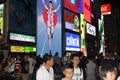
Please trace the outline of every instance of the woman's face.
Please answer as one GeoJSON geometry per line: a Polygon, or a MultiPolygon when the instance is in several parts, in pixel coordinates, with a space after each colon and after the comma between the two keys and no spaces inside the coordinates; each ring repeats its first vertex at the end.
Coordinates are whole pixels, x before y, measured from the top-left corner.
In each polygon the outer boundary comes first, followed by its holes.
{"type": "Polygon", "coordinates": [[[67,79],[68,78],[71,79],[73,75],[73,69],[69,68],[68,68],[64,70],[63,73],[67,79]]]}
{"type": "Polygon", "coordinates": [[[103,78],[103,80],[115,80],[116,79],[116,75],[115,71],[111,71],[113,72],[108,72],[106,76],[106,77],[103,78]]]}

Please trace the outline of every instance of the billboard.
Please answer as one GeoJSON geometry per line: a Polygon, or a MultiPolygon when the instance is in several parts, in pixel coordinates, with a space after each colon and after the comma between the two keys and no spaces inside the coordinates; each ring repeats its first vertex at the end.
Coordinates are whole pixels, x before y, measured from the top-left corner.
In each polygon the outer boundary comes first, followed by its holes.
{"type": "Polygon", "coordinates": [[[86,22],[84,20],[84,15],[82,14],[80,14],[80,21],[81,25],[80,23],[81,36],[81,40],[80,38],[81,44],[81,51],[85,54],[82,54],[86,56],[87,55],[86,46],[86,40],[85,42],[86,36],[85,37],[86,31],[85,33],[86,29],[86,22]]]}
{"type": "Polygon", "coordinates": [[[62,56],[62,35],[61,30],[62,32],[61,23],[61,0],[57,1],[55,0],[49,1],[51,0],[38,0],[37,11],[38,11],[37,15],[38,13],[37,20],[38,20],[37,24],[38,22],[37,27],[37,55],[43,56],[46,53],[51,53],[53,55],[56,53],[54,52],[58,52],[60,57],[62,56]],[[57,45],[56,43],[57,40],[57,45]]]}
{"type": "MultiPolygon", "coordinates": [[[[37,15],[36,11],[37,13],[36,6],[36,0],[16,0],[12,1],[14,0],[9,0],[9,24],[8,31],[9,33],[7,34],[11,33],[15,33],[22,34],[26,35],[31,36],[31,35],[36,37],[36,13],[37,15]]],[[[8,39],[10,39],[9,37],[8,39]]],[[[22,46],[22,43],[21,44],[22,46]]]]}
{"type": "Polygon", "coordinates": [[[80,51],[80,36],[78,34],[74,34],[72,33],[66,32],[66,51],[80,51]]]}
{"type": "Polygon", "coordinates": [[[104,4],[102,5],[101,6],[101,13],[102,15],[106,15],[111,14],[111,4],[104,4]]]}
{"type": "Polygon", "coordinates": [[[104,17],[105,16],[101,15],[101,19],[98,19],[99,34],[100,44],[100,48],[99,53],[101,53],[105,54],[105,47],[104,49],[105,44],[105,40],[104,35],[105,35],[104,30],[104,17]]]}
{"type": "Polygon", "coordinates": [[[65,24],[65,28],[73,31],[78,32],[80,31],[80,27],[79,16],[76,14],[65,9],[64,10],[64,18],[65,24]]]}
{"type": "Polygon", "coordinates": [[[77,1],[73,0],[64,0],[64,7],[68,9],[69,10],[74,11],[72,12],[78,13],[78,8],[76,4],[74,3],[77,1]]]}
{"type": "Polygon", "coordinates": [[[0,39],[3,39],[3,30],[4,18],[4,4],[0,4],[0,39]]]}
{"type": "Polygon", "coordinates": [[[24,46],[12,46],[14,45],[10,46],[10,52],[14,52],[23,53],[27,53],[36,52],[36,47],[24,46]]]}
{"type": "Polygon", "coordinates": [[[91,11],[90,0],[83,0],[83,10],[84,18],[87,22],[91,23],[91,11]]]}
{"type": "Polygon", "coordinates": [[[88,34],[93,35],[91,36],[96,36],[96,30],[95,26],[91,25],[92,24],[87,23],[86,27],[88,27],[86,29],[88,34]]]}

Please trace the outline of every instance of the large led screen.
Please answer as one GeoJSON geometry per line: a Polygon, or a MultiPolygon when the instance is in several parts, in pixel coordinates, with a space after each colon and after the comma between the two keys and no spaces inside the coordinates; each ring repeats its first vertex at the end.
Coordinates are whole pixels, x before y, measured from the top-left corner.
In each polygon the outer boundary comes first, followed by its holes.
{"type": "Polygon", "coordinates": [[[64,10],[64,16],[65,24],[65,28],[76,32],[79,32],[80,27],[79,16],[76,14],[65,9],[64,10]]]}
{"type": "Polygon", "coordinates": [[[62,38],[61,31],[62,31],[61,24],[61,0],[51,0],[53,1],[47,0],[38,0],[38,4],[37,8],[38,13],[37,13],[38,15],[37,20],[38,18],[37,31],[37,55],[40,55],[41,57],[46,53],[51,53],[53,55],[56,53],[54,52],[58,52],[60,57],[62,56],[62,49],[61,44],[62,46],[62,40],[61,42],[62,38]]]}
{"type": "Polygon", "coordinates": [[[0,4],[0,39],[4,38],[3,37],[3,29],[4,17],[4,4],[0,4]]]}
{"type": "Polygon", "coordinates": [[[80,36],[78,34],[74,34],[72,33],[66,32],[66,51],[80,51],[80,36]]]}
{"type": "Polygon", "coordinates": [[[34,35],[35,37],[36,33],[36,22],[37,24],[36,19],[37,12],[36,7],[36,0],[16,0],[12,1],[14,0],[9,0],[9,29],[8,27],[9,32],[19,33],[19,34],[34,35]]]}

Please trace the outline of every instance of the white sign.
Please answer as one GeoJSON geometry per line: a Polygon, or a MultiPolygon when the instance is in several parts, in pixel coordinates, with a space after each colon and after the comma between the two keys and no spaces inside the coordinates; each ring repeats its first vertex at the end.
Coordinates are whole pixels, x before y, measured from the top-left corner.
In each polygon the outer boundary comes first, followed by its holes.
{"type": "Polygon", "coordinates": [[[96,30],[94,26],[88,23],[87,24],[87,33],[91,35],[96,36],[96,30]]]}

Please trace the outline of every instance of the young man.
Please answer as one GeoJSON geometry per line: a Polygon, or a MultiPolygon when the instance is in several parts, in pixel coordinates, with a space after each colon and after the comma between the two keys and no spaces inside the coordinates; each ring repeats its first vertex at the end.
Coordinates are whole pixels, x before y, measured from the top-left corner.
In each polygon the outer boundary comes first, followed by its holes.
{"type": "Polygon", "coordinates": [[[42,64],[38,70],[37,69],[36,80],[54,80],[54,72],[52,67],[54,63],[54,59],[53,59],[52,55],[48,54],[45,54],[43,57],[44,61],[43,66],[42,64]]]}
{"type": "Polygon", "coordinates": [[[81,69],[78,65],[80,62],[80,58],[78,54],[77,53],[72,55],[72,59],[74,70],[73,76],[72,80],[83,80],[83,72],[82,67],[81,69]]]}

